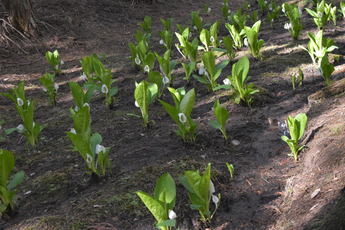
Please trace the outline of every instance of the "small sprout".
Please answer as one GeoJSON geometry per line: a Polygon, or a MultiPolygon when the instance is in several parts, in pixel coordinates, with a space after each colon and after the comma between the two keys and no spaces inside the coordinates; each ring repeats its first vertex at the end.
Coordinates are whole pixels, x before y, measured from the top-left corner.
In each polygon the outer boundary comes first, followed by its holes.
{"type": "Polygon", "coordinates": [[[227,162],[226,161],[226,165],[230,175],[230,179],[233,180],[234,176],[234,166],[231,164],[227,162]]]}

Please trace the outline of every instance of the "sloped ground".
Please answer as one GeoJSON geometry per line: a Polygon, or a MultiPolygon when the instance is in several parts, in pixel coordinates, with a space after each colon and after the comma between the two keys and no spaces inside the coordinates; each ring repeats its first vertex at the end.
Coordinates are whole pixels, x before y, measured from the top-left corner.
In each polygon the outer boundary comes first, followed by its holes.
{"type": "MultiPolygon", "coordinates": [[[[297,47],[308,43],[307,31],[315,32],[315,26],[305,11],[303,20],[304,30],[300,40],[294,42],[283,28],[286,19],[282,17],[270,28],[264,19],[259,37],[265,40],[263,61],[253,60],[246,49],[237,54],[250,56],[252,81],[264,92],[257,96],[255,105],[251,108],[233,104],[226,92],[208,93],[204,87],[195,81],[188,88],[195,87],[197,91],[197,103],[192,115],[198,124],[199,135],[195,144],[183,144],[172,130],[176,128],[159,103],[155,103],[150,109],[150,118],[156,122],[149,130],[144,130],[140,120],[127,116],[127,113],[138,113],[133,97],[134,81],[145,79],[145,75],[135,70],[129,60],[128,42],[134,42],[134,33],[138,28],[137,24],[147,15],[152,16],[154,34],[152,38],[153,51],[164,52],[158,45],[159,38],[157,33],[162,27],[159,22],[159,17],[174,17],[174,22],[190,26],[190,12],[194,10],[202,11],[204,3],[208,3],[212,9],[210,16],[203,15],[205,23],[221,19],[219,11],[222,1],[170,1],[153,4],[134,4],[118,1],[96,1],[36,0],[34,4],[43,35],[38,41],[18,43],[22,50],[14,46],[0,48],[0,91],[6,91],[22,80],[26,81],[28,97],[37,99],[35,119],[46,125],[38,149],[27,152],[24,139],[18,134],[4,136],[3,129],[14,127],[20,122],[9,100],[0,96],[0,120],[4,120],[0,144],[1,148],[13,151],[16,157],[17,169],[25,171],[28,178],[20,188],[16,216],[8,220],[0,219],[0,229],[154,229],[154,219],[133,192],[140,190],[152,192],[156,178],[168,171],[176,181],[178,194],[175,212],[178,216],[178,226],[182,229],[205,229],[198,221],[198,213],[189,209],[188,197],[178,179],[184,170],[197,169],[203,170],[208,161],[212,163],[213,181],[217,191],[222,194],[221,205],[211,225],[211,229],[341,229],[344,225],[341,215],[344,211],[344,128],[344,20],[339,20],[337,26],[328,25],[325,34],[334,40],[339,49],[334,52],[342,57],[336,62],[335,83],[327,88],[311,64],[309,54],[297,47]],[[78,81],[81,74],[80,59],[93,53],[106,54],[105,63],[113,72],[119,91],[115,108],[109,111],[103,106],[101,95],[96,95],[91,103],[92,131],[102,134],[105,146],[111,146],[112,173],[98,183],[92,182],[84,170],[84,163],[76,152],[71,152],[70,143],[65,133],[73,125],[67,110],[73,106],[69,92],[68,81],[78,81]],[[289,115],[295,115],[305,111],[310,119],[303,142],[308,146],[301,154],[301,160],[295,163],[288,155],[289,149],[280,138],[282,131],[278,125],[289,115]],[[57,49],[65,62],[63,74],[57,79],[60,86],[57,107],[48,106],[47,96],[42,92],[38,79],[49,68],[44,59],[44,52],[57,49]],[[219,133],[209,125],[209,120],[214,119],[212,109],[215,98],[219,98],[230,113],[227,129],[233,140],[238,140],[240,145],[224,142],[219,133]],[[297,71],[300,66],[305,75],[305,83],[293,91],[290,84],[291,75],[297,71]],[[224,162],[231,162],[235,168],[235,178],[231,182],[224,162]]],[[[175,88],[183,86],[182,73],[173,84],[175,88]]],[[[231,73],[231,64],[223,72],[220,80],[231,73]]],[[[220,36],[229,36],[221,21],[220,36]]],[[[235,10],[242,2],[230,3],[230,9],[235,10]]],[[[172,101],[166,92],[162,100],[172,101]]],[[[173,58],[181,58],[176,51],[173,58]]]]}

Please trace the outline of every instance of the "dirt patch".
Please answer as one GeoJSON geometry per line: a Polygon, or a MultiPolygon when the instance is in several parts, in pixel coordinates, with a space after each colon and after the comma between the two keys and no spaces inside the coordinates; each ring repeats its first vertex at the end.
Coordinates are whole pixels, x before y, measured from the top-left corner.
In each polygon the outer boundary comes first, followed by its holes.
{"type": "MultiPolygon", "coordinates": [[[[210,16],[200,13],[207,24],[221,19],[220,36],[229,36],[219,12],[222,1],[160,1],[154,4],[135,3],[109,0],[97,1],[35,0],[34,5],[43,37],[31,43],[16,41],[23,49],[13,46],[0,48],[0,92],[6,92],[21,80],[26,80],[26,95],[36,101],[35,119],[45,125],[37,150],[27,151],[24,139],[18,134],[4,135],[3,130],[17,126],[20,121],[9,100],[0,96],[0,121],[4,121],[0,130],[0,147],[14,152],[16,160],[16,169],[26,171],[27,179],[19,190],[19,199],[16,204],[18,214],[10,220],[0,219],[0,229],[154,229],[154,219],[135,194],[138,189],[152,193],[156,179],[166,172],[170,172],[177,184],[177,203],[178,227],[182,229],[204,229],[199,220],[198,211],[190,211],[188,196],[177,178],[186,170],[203,170],[208,162],[212,163],[212,179],[218,192],[222,195],[221,204],[211,224],[211,229],[325,229],[330,226],[334,229],[340,229],[345,225],[338,216],[344,208],[344,135],[345,131],[344,114],[344,21],[339,19],[337,26],[327,25],[325,32],[326,36],[333,39],[339,48],[334,53],[341,56],[339,62],[335,62],[336,71],[332,78],[336,81],[328,88],[312,65],[308,53],[297,47],[308,43],[307,31],[316,32],[316,27],[307,13],[303,10],[303,21],[304,29],[300,40],[294,42],[287,31],[283,29],[286,19],[282,17],[275,21],[271,29],[264,18],[259,37],[265,41],[262,62],[252,58],[247,49],[238,52],[239,57],[224,69],[220,80],[231,73],[231,65],[243,54],[250,58],[250,80],[261,89],[252,108],[234,104],[227,91],[211,93],[201,84],[193,80],[188,89],[195,87],[197,95],[196,104],[192,116],[199,125],[196,143],[184,143],[172,130],[177,129],[158,101],[152,105],[149,112],[154,124],[146,131],[138,118],[128,117],[127,113],[139,113],[133,98],[134,82],[146,79],[145,74],[137,71],[126,57],[130,55],[127,43],[135,41],[134,34],[146,14],[153,18],[152,50],[162,53],[157,31],[162,29],[159,18],[174,18],[174,24],[190,25],[190,11],[201,11],[206,2],[212,9],[210,16]],[[81,157],[69,147],[71,143],[65,133],[73,126],[68,109],[74,105],[69,91],[68,81],[78,81],[81,74],[80,59],[94,53],[105,56],[101,59],[112,72],[119,90],[115,107],[109,111],[104,104],[101,95],[96,95],[91,102],[92,132],[98,132],[103,136],[104,145],[112,147],[110,157],[112,164],[112,173],[99,181],[93,183],[85,172],[85,164],[81,157]],[[295,162],[288,155],[289,149],[281,139],[283,132],[278,123],[301,112],[307,113],[309,121],[303,143],[309,146],[302,151],[300,162],[295,162]],[[59,85],[58,106],[51,107],[38,79],[50,68],[43,57],[46,50],[58,50],[64,61],[62,74],[57,79],[59,85]],[[217,97],[231,114],[226,127],[231,139],[227,144],[222,138],[221,134],[210,126],[209,120],[214,119],[212,108],[217,97]],[[291,75],[297,72],[300,67],[305,75],[304,85],[291,89],[291,75]],[[235,168],[235,178],[231,181],[224,162],[231,162],[235,168]],[[239,145],[232,144],[233,139],[239,141],[239,145]]],[[[172,86],[176,88],[185,85],[182,72],[172,86]]],[[[230,9],[234,11],[243,4],[241,0],[229,3],[230,9]]],[[[171,102],[170,96],[166,91],[162,99],[171,102]]],[[[181,60],[179,53],[175,50],[172,58],[181,60]]],[[[257,8],[253,1],[250,12],[257,8]]]]}

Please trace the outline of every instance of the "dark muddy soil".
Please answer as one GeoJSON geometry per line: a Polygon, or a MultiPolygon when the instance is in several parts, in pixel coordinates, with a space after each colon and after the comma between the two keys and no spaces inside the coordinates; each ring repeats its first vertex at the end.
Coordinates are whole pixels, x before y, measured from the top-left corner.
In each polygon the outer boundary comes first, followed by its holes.
{"type": "MultiPolygon", "coordinates": [[[[175,210],[178,216],[177,227],[181,229],[207,229],[199,220],[198,212],[190,210],[188,196],[178,178],[186,170],[203,170],[208,163],[212,163],[212,177],[217,193],[221,193],[221,204],[212,221],[210,229],[344,229],[345,147],[345,99],[344,20],[340,17],[336,26],[328,23],[324,34],[333,40],[339,48],[332,53],[339,56],[339,61],[333,61],[336,69],[332,76],[334,83],[328,87],[316,71],[307,52],[301,49],[299,45],[306,46],[309,39],[306,32],[316,32],[317,28],[307,12],[303,10],[303,31],[299,41],[293,41],[285,27],[286,18],[282,16],[269,26],[264,15],[259,37],[265,41],[262,62],[254,59],[246,48],[238,52],[238,57],[224,69],[219,81],[231,74],[231,65],[245,54],[250,60],[250,80],[262,91],[255,96],[253,107],[238,105],[231,100],[228,91],[208,92],[204,86],[194,80],[187,88],[195,87],[197,94],[196,105],[191,116],[198,125],[198,135],[195,143],[183,143],[173,130],[177,128],[160,103],[156,102],[149,108],[150,119],[154,121],[148,130],[143,127],[140,119],[126,115],[141,112],[134,105],[133,94],[136,82],[148,78],[145,74],[136,70],[129,59],[130,53],[127,43],[135,41],[134,35],[144,17],[149,14],[153,20],[152,50],[161,54],[165,51],[160,47],[158,31],[164,28],[158,18],[174,18],[174,24],[191,25],[190,11],[200,11],[205,23],[212,23],[220,19],[220,36],[229,36],[220,12],[222,1],[160,1],[154,4],[108,0],[97,1],[35,0],[34,7],[42,35],[35,40],[27,40],[14,33],[10,34],[15,43],[3,44],[0,48],[0,92],[6,92],[21,81],[26,81],[26,96],[36,100],[35,120],[45,125],[37,149],[27,150],[24,137],[17,133],[5,135],[3,130],[17,126],[21,122],[10,100],[0,96],[0,121],[4,122],[0,131],[0,147],[14,152],[16,160],[16,170],[24,170],[28,178],[19,189],[14,217],[0,219],[0,229],[155,229],[155,220],[136,195],[135,191],[142,190],[152,194],[157,179],[164,173],[169,172],[177,183],[177,198],[175,210]],[[107,68],[111,68],[119,90],[116,103],[112,111],[106,108],[101,95],[94,95],[91,104],[92,132],[99,132],[103,138],[103,145],[111,147],[110,158],[112,165],[111,173],[99,181],[92,181],[85,169],[86,165],[80,155],[71,149],[72,144],[66,134],[73,124],[68,109],[74,106],[67,82],[74,81],[83,84],[78,77],[82,74],[80,60],[94,53],[100,54],[107,68]],[[294,116],[302,112],[307,113],[309,121],[302,143],[308,146],[301,152],[300,159],[297,163],[289,155],[289,148],[281,139],[284,130],[278,125],[290,115],[294,116]],[[56,48],[64,61],[62,74],[56,79],[60,87],[57,106],[51,106],[38,78],[50,69],[43,54],[56,48]],[[209,125],[209,121],[214,118],[212,109],[214,101],[219,98],[230,114],[226,127],[231,139],[226,143],[219,132],[209,125]],[[305,74],[304,84],[292,90],[291,77],[300,67],[305,74]],[[225,162],[233,163],[235,170],[235,178],[231,181],[225,162]],[[206,2],[212,9],[209,16],[202,12],[206,2]]],[[[178,76],[171,87],[178,88],[186,85],[181,71],[176,71],[178,76]]],[[[230,9],[234,11],[243,4],[242,0],[229,3],[230,9]]],[[[162,99],[171,102],[171,97],[166,90],[162,99]]],[[[174,49],[173,59],[181,60],[180,54],[174,49]]],[[[311,6],[300,0],[297,4],[302,8],[311,6]]],[[[253,1],[249,13],[258,8],[253,1]]],[[[0,15],[6,15],[1,9],[0,15]]]]}

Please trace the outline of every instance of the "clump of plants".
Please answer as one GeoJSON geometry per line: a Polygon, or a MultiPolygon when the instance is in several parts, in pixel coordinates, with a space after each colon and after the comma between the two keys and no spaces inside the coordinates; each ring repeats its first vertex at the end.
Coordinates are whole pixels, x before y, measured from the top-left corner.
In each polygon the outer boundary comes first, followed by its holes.
{"type": "Polygon", "coordinates": [[[111,69],[106,69],[102,62],[98,58],[97,54],[93,54],[92,56],[88,57],[84,57],[81,62],[83,73],[87,82],[83,86],[88,89],[93,93],[96,90],[100,92],[104,95],[105,99],[105,104],[110,110],[113,106],[114,101],[116,101],[115,95],[119,92],[117,87],[111,85],[116,81],[112,77],[111,69]]]}
{"type": "Polygon", "coordinates": [[[194,122],[190,115],[194,107],[195,101],[195,89],[191,89],[187,93],[184,88],[175,89],[168,86],[168,90],[169,90],[174,100],[174,106],[166,102],[159,100],[159,101],[163,106],[170,116],[178,126],[179,129],[175,131],[183,140],[184,142],[189,141],[195,142],[196,135],[195,133],[197,126],[194,122]]]}
{"type": "Polygon", "coordinates": [[[185,171],[183,176],[179,177],[180,181],[188,192],[190,200],[192,204],[190,205],[191,209],[199,211],[202,221],[206,223],[210,223],[215,213],[219,206],[220,202],[220,194],[214,196],[215,188],[213,183],[211,180],[211,165],[210,162],[207,166],[205,171],[203,175],[200,175],[199,170],[195,171],[185,171]],[[212,213],[210,208],[211,204],[211,199],[215,207],[212,213]]]}
{"type": "Polygon", "coordinates": [[[298,157],[300,152],[305,146],[306,145],[299,146],[298,142],[301,138],[303,136],[308,119],[306,114],[304,113],[300,113],[294,117],[290,116],[288,116],[288,120],[287,121],[290,137],[289,139],[289,137],[285,135],[280,138],[287,143],[290,148],[291,152],[289,155],[290,156],[294,157],[295,161],[298,161],[298,157]]]}
{"type": "Polygon", "coordinates": [[[286,2],[282,4],[282,10],[285,15],[289,20],[289,21],[285,23],[284,28],[285,29],[287,29],[290,33],[293,39],[296,40],[298,39],[301,32],[303,28],[301,21],[301,13],[296,4],[290,4],[286,2]]]}
{"type": "Polygon", "coordinates": [[[27,139],[27,145],[29,142],[32,147],[35,147],[38,142],[39,135],[43,129],[43,126],[38,123],[39,122],[34,122],[34,108],[35,102],[34,100],[30,100],[25,97],[25,83],[21,81],[15,89],[11,89],[9,93],[0,93],[2,95],[7,97],[13,101],[15,108],[23,123],[24,124],[19,124],[16,128],[12,128],[5,131],[6,135],[16,131],[23,134],[27,139]]]}
{"type": "Polygon", "coordinates": [[[175,183],[173,179],[169,173],[165,173],[158,179],[154,191],[154,195],[153,197],[146,193],[142,191],[137,191],[136,193],[155,218],[157,222],[156,226],[160,229],[165,230],[170,230],[176,226],[176,221],[177,215],[173,210],[175,205],[176,199],[176,187],[175,183]]]}
{"type": "Polygon", "coordinates": [[[61,60],[58,50],[56,50],[53,52],[47,51],[45,54],[46,60],[51,66],[55,75],[58,76],[61,72],[61,65],[65,64],[63,60],[61,60]]]}
{"type": "Polygon", "coordinates": [[[135,87],[136,87],[134,92],[135,104],[136,107],[140,108],[141,114],[141,115],[130,113],[127,115],[134,116],[140,118],[143,122],[143,127],[148,128],[150,122],[149,117],[148,109],[150,104],[152,104],[156,98],[157,97],[158,89],[157,85],[153,83],[150,83],[144,80],[145,81],[143,81],[139,83],[135,82],[135,87]]]}
{"type": "Polygon", "coordinates": [[[42,83],[43,87],[43,91],[47,93],[49,96],[51,105],[55,106],[57,103],[56,99],[58,88],[59,90],[59,86],[55,81],[55,75],[48,73],[47,73],[40,77],[40,82],[42,83]]]}
{"type": "Polygon", "coordinates": [[[249,106],[251,106],[252,102],[252,95],[259,92],[259,90],[254,88],[254,83],[248,84],[247,83],[248,79],[249,79],[248,75],[250,64],[249,59],[245,56],[241,58],[240,57],[239,61],[232,66],[232,75],[227,77],[224,81],[223,80],[224,85],[219,86],[215,89],[225,88],[223,89],[232,89],[233,93],[232,92],[232,97],[235,102],[235,103],[240,104],[242,100],[243,103],[244,102],[249,106]]]}
{"type": "Polygon", "coordinates": [[[85,103],[78,111],[74,111],[71,115],[73,122],[73,128],[66,133],[72,142],[74,146],[74,150],[79,152],[82,157],[86,163],[89,171],[91,174],[92,178],[97,178],[106,175],[107,169],[110,169],[111,164],[108,157],[110,151],[110,147],[105,147],[101,145],[102,141],[102,137],[99,133],[95,133],[91,135],[91,125],[90,108],[89,104],[85,103]]]}

